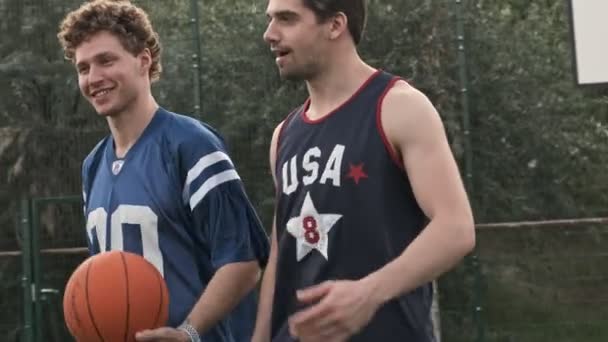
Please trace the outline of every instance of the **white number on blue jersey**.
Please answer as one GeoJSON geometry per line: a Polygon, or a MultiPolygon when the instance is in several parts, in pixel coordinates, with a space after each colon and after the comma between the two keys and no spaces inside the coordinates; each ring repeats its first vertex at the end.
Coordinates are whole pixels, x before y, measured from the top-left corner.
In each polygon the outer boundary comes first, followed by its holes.
{"type": "MultiPolygon", "coordinates": [[[[155,266],[164,277],[163,260],[159,245],[158,222],[158,217],[148,206],[128,205],[119,205],[111,216],[110,224],[111,233],[110,250],[123,250],[123,225],[127,224],[138,225],[141,229],[143,257],[155,266]]],[[[87,231],[90,241],[94,241],[93,228],[95,228],[97,239],[99,243],[100,252],[106,251],[107,221],[107,213],[104,208],[97,208],[89,213],[87,220],[87,231]]]]}

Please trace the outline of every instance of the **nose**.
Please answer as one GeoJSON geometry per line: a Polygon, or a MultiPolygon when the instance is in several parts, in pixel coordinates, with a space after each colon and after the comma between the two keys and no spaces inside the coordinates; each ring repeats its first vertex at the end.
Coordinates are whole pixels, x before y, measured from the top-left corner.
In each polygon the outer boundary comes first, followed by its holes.
{"type": "Polygon", "coordinates": [[[99,68],[93,65],[91,65],[87,76],[88,85],[93,87],[97,85],[103,81],[103,74],[101,68],[99,68]]]}
{"type": "Polygon", "coordinates": [[[274,24],[274,20],[270,20],[264,33],[263,36],[264,41],[269,44],[272,45],[278,42],[279,40],[277,31],[274,24]]]}

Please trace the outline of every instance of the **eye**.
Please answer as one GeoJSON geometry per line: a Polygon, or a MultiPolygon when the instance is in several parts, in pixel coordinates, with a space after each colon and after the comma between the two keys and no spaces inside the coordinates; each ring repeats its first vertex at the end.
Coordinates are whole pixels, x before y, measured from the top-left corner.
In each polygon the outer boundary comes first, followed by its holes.
{"type": "Polygon", "coordinates": [[[80,75],[85,75],[87,74],[89,70],[88,66],[79,66],[77,69],[77,73],[80,75]]]}
{"type": "Polygon", "coordinates": [[[293,16],[287,15],[280,15],[279,17],[278,15],[278,20],[284,23],[288,23],[293,22],[295,18],[293,16]]]}
{"type": "Polygon", "coordinates": [[[113,59],[105,58],[107,59],[104,59],[100,60],[100,64],[106,66],[108,66],[112,65],[113,61],[113,59]]]}

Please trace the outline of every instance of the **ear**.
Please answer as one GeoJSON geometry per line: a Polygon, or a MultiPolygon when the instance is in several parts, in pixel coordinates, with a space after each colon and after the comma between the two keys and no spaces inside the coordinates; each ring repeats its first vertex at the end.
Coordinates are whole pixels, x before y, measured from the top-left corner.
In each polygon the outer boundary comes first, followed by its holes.
{"type": "Polygon", "coordinates": [[[335,16],[329,19],[329,38],[333,40],[341,36],[344,32],[348,30],[348,19],[346,15],[342,12],[338,12],[335,16]]]}
{"type": "Polygon", "coordinates": [[[146,48],[139,54],[140,68],[140,73],[143,75],[148,75],[152,64],[152,58],[150,50],[146,48]]]}

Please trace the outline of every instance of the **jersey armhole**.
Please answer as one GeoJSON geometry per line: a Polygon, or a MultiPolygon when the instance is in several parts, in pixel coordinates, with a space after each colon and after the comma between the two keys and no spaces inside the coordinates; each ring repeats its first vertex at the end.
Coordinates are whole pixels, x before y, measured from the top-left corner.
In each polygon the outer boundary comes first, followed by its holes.
{"type": "Polygon", "coordinates": [[[384,144],[386,150],[390,158],[397,167],[401,170],[405,172],[404,167],[396,151],[390,143],[382,125],[382,105],[387,94],[394,86],[398,81],[406,81],[399,77],[393,77],[389,82],[384,90],[380,96],[377,103],[376,116],[376,123],[378,132],[384,144]]]}
{"type": "Polygon", "coordinates": [[[295,108],[291,113],[286,116],[284,120],[280,123],[281,127],[277,136],[277,139],[275,148],[275,167],[273,171],[275,174],[275,178],[278,178],[278,166],[277,162],[280,148],[280,144],[286,127],[290,123],[297,113],[299,113],[303,106],[298,106],[300,107],[295,108]]]}

